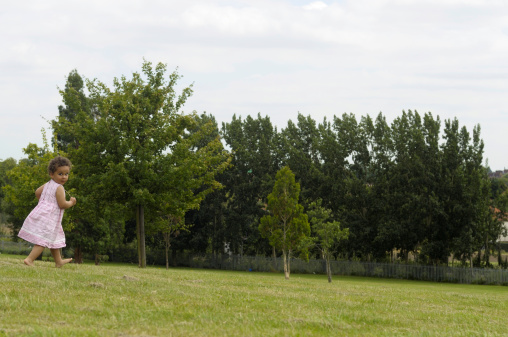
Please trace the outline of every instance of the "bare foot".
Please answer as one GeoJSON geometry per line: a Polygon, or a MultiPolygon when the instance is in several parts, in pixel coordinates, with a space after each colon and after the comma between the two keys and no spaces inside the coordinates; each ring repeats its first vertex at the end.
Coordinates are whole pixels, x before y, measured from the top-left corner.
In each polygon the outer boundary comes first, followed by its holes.
{"type": "Polygon", "coordinates": [[[28,266],[33,267],[34,265],[33,261],[32,261],[27,258],[24,260],[24,264],[26,264],[28,266]]]}
{"type": "Polygon", "coordinates": [[[69,259],[62,259],[59,263],[55,263],[55,264],[57,268],[61,268],[64,265],[72,261],[72,258],[67,258],[69,259]]]}

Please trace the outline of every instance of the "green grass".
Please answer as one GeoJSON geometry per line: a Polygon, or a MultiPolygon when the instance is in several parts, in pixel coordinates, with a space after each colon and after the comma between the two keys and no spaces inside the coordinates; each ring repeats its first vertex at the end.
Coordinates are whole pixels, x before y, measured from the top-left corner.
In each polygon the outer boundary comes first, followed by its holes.
{"type": "Polygon", "coordinates": [[[36,266],[32,268],[23,265],[23,257],[1,254],[0,259],[0,336],[293,336],[507,336],[508,287],[428,283],[424,282],[352,277],[336,277],[330,285],[324,275],[291,275],[291,280],[285,280],[282,274],[186,269],[140,268],[131,265],[105,264],[98,266],[69,264],[57,270],[51,262],[36,261],[36,266]]]}

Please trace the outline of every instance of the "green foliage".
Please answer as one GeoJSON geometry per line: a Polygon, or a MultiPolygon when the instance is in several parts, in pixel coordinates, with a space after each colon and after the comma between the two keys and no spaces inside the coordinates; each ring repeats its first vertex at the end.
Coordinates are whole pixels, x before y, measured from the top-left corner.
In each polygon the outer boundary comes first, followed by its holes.
{"type": "Polygon", "coordinates": [[[75,183],[83,197],[82,227],[75,237],[87,231],[86,242],[78,242],[83,246],[88,246],[100,253],[111,242],[118,242],[126,219],[133,218],[135,209],[147,209],[138,213],[138,242],[140,246],[140,266],[144,266],[146,261],[142,250],[144,246],[143,225],[146,219],[147,232],[157,232],[160,219],[167,216],[180,217],[188,210],[198,208],[200,203],[207,194],[221,186],[215,179],[216,175],[225,170],[229,164],[229,156],[223,148],[213,123],[204,121],[195,114],[180,114],[180,109],[192,93],[192,85],[183,89],[180,95],[176,96],[175,87],[181,77],[175,70],[166,80],[166,66],[160,63],[153,67],[151,63],[145,61],[142,66],[142,74],[134,73],[131,79],[124,77],[113,79],[113,89],[96,80],[87,82],[89,97],[84,97],[75,73],[71,73],[65,91],[61,91],[66,107],[60,109],[61,115],[53,124],[56,133],[67,141],[69,155],[76,166],[76,173],[79,177],[75,183]],[[104,245],[90,247],[91,243],[96,243],[104,239],[104,245]]]}
{"type": "Polygon", "coordinates": [[[262,217],[260,222],[259,229],[262,236],[269,239],[270,244],[277,249],[282,251],[284,257],[285,275],[289,279],[290,269],[290,261],[293,251],[301,248],[301,244],[304,239],[310,235],[310,227],[307,216],[303,211],[303,206],[298,203],[300,190],[300,184],[295,182],[295,176],[287,166],[277,172],[275,184],[272,192],[268,196],[268,204],[267,209],[269,214],[262,217]]]}
{"type": "Polygon", "coordinates": [[[110,188],[114,189],[121,185],[125,180],[120,182],[118,177],[125,174],[121,169],[115,170],[113,164],[100,161],[84,160],[84,156],[92,156],[97,159],[97,154],[90,150],[87,143],[91,137],[99,132],[95,127],[94,120],[101,118],[97,106],[84,92],[84,81],[75,69],[68,76],[64,91],[60,90],[64,105],[59,106],[59,116],[51,122],[55,135],[54,144],[60,148],[66,150],[73,164],[73,176],[68,184],[73,188],[72,193],[78,200],[77,206],[72,209],[75,220],[73,228],[66,232],[67,241],[74,249],[74,259],[80,264],[83,260],[83,254],[88,253],[96,256],[103,255],[112,247],[121,243],[123,236],[126,216],[127,212],[124,204],[118,202],[111,196],[111,191],[105,195],[105,189],[110,188]],[[109,165],[112,170],[105,171],[103,165],[109,165]]]}
{"type": "Polygon", "coordinates": [[[8,158],[0,162],[0,226],[7,222],[8,215],[5,212],[8,210],[9,204],[4,200],[5,196],[4,187],[9,186],[7,185],[12,185],[12,181],[8,177],[7,172],[13,169],[17,164],[16,160],[12,158],[8,158]]]}
{"type": "Polygon", "coordinates": [[[16,167],[17,163],[15,159],[13,158],[8,158],[0,162],[0,203],[3,198],[4,198],[5,194],[2,188],[5,186],[13,184],[12,183],[12,181],[8,178],[7,173],[9,171],[15,167],[16,167]]]}
{"type": "MultiPolygon", "coordinates": [[[[219,130],[212,115],[183,114],[180,110],[192,93],[192,84],[177,94],[175,88],[181,76],[175,71],[168,75],[166,65],[143,62],[141,73],[134,73],[131,78],[115,78],[111,88],[99,81],[83,80],[75,69],[70,73],[65,88],[60,91],[63,99],[58,118],[51,123],[55,132],[54,144],[67,152],[75,167],[69,186],[78,199],[78,206],[72,212],[72,229],[67,238],[79,248],[102,255],[109,249],[134,236],[124,230],[138,214],[145,214],[148,235],[170,234],[168,243],[173,249],[220,253],[227,249],[234,254],[269,255],[273,246],[287,257],[298,251],[305,257],[310,243],[305,235],[287,238],[280,226],[285,223],[304,228],[303,209],[309,209],[312,201],[322,199],[320,207],[329,210],[329,219],[323,223],[338,223],[349,230],[348,238],[334,248],[336,254],[349,259],[386,260],[395,250],[404,261],[412,254],[420,263],[445,264],[451,253],[465,265],[483,248],[488,252],[477,264],[488,265],[488,255],[503,231],[502,220],[508,209],[508,196],[505,178],[490,181],[482,165],[484,148],[479,126],[475,126],[471,133],[455,119],[442,121],[429,112],[421,115],[416,111],[404,111],[390,125],[380,112],[376,118],[346,114],[319,123],[298,113],[297,121],[288,121],[287,127],[278,132],[268,117],[234,117],[219,130]],[[282,166],[289,166],[298,184],[298,197],[285,206],[275,202],[284,198],[275,190],[274,178],[282,166]],[[299,215],[286,216],[282,209],[289,209],[299,215]]],[[[11,213],[18,212],[18,223],[33,201],[33,196],[23,196],[21,185],[28,177],[11,178],[0,168],[0,184],[11,190],[9,198],[4,197],[3,207],[11,213]],[[14,204],[16,198],[25,198],[17,203],[22,206],[18,211],[14,204]]],[[[33,167],[33,158],[15,165],[33,167]]],[[[292,184],[282,178],[280,184],[292,184]]]]}
{"type": "Polygon", "coordinates": [[[319,248],[326,263],[326,269],[329,283],[332,279],[332,274],[330,266],[330,260],[332,256],[337,250],[337,246],[339,241],[347,239],[349,235],[349,229],[347,228],[341,229],[339,221],[329,221],[332,216],[331,210],[322,207],[322,200],[318,199],[317,201],[311,203],[309,207],[311,209],[307,212],[312,226],[312,231],[316,236],[316,240],[319,248]]]}
{"type": "Polygon", "coordinates": [[[188,231],[192,225],[185,222],[185,215],[188,211],[199,209],[201,203],[206,196],[214,191],[223,187],[219,182],[215,180],[216,175],[222,173],[230,164],[231,159],[229,154],[224,150],[219,136],[215,120],[204,114],[200,116],[195,115],[195,125],[174,149],[173,156],[167,158],[167,166],[173,168],[162,178],[168,181],[167,188],[159,197],[158,208],[154,210],[158,215],[150,227],[150,232],[158,232],[163,235],[166,248],[166,265],[168,266],[167,252],[171,244],[171,236],[177,236],[184,231],[188,231]]]}
{"type": "Polygon", "coordinates": [[[318,200],[310,204],[308,213],[309,220],[312,226],[312,232],[316,235],[318,244],[323,256],[328,257],[334,253],[334,246],[340,241],[348,238],[349,234],[349,229],[347,228],[341,229],[340,222],[336,221],[329,221],[332,217],[331,209],[327,209],[322,206],[322,200],[318,198],[318,200]]]}
{"type": "Polygon", "coordinates": [[[256,119],[249,116],[244,120],[235,115],[230,123],[223,123],[221,133],[226,144],[231,149],[232,157],[232,167],[219,178],[225,187],[224,195],[218,196],[221,200],[212,200],[217,207],[221,207],[222,211],[207,220],[213,226],[215,234],[213,238],[215,252],[220,250],[219,246],[226,242],[233,253],[264,254],[267,250],[267,246],[260,236],[258,229],[259,219],[264,215],[263,208],[266,203],[266,197],[271,191],[275,174],[279,168],[277,131],[268,117],[263,118],[259,113],[256,119]],[[217,223],[217,217],[221,219],[221,223],[217,223]],[[216,235],[222,235],[221,239],[216,235]]]}

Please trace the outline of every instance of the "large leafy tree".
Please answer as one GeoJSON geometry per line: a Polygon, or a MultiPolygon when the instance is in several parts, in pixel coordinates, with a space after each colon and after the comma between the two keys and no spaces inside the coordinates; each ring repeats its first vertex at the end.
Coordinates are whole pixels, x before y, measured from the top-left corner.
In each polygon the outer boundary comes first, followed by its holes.
{"type": "Polygon", "coordinates": [[[64,103],[58,107],[59,114],[57,118],[51,122],[54,132],[53,142],[60,149],[69,152],[70,158],[76,166],[73,172],[73,179],[70,180],[69,185],[74,188],[75,195],[79,200],[79,206],[74,208],[75,221],[72,230],[67,233],[68,240],[74,249],[74,262],[83,263],[84,252],[94,255],[96,263],[100,262],[102,256],[115,245],[119,245],[123,238],[125,223],[125,207],[115,199],[103,197],[103,185],[99,184],[83,173],[83,168],[80,164],[80,158],[76,155],[80,146],[86,139],[78,136],[78,130],[84,126],[80,122],[85,119],[92,120],[99,118],[97,107],[85,93],[85,82],[76,69],[69,73],[64,89],[59,90],[64,103]]]}
{"type": "MultiPolygon", "coordinates": [[[[221,183],[224,187],[213,191],[204,198],[198,208],[193,209],[186,213],[186,224],[192,224],[192,231],[179,231],[180,238],[173,247],[174,250],[185,247],[192,246],[194,251],[199,253],[210,252],[214,254],[224,253],[227,233],[227,229],[226,214],[227,210],[229,190],[230,186],[223,185],[228,181],[224,178],[235,168],[231,166],[224,172],[217,176],[217,181],[221,183]]],[[[212,115],[202,114],[199,118],[199,125],[210,123],[215,130],[209,135],[210,141],[221,136],[215,119],[212,115]]],[[[203,143],[208,142],[205,139],[203,143]]]]}
{"type": "Polygon", "coordinates": [[[289,279],[290,273],[290,260],[295,251],[299,249],[304,239],[310,236],[310,227],[307,216],[303,211],[303,206],[299,204],[300,184],[295,181],[295,176],[287,165],[277,172],[275,184],[272,192],[268,196],[268,202],[267,209],[269,214],[262,217],[260,222],[259,229],[263,237],[268,238],[271,245],[282,251],[284,268],[285,279],[289,279]]]}
{"type": "MultiPolygon", "coordinates": [[[[166,65],[160,63],[153,67],[152,63],[145,61],[142,66],[142,74],[134,73],[131,79],[124,77],[114,79],[112,88],[96,80],[87,82],[92,113],[83,109],[75,94],[73,109],[78,111],[73,121],[60,119],[64,133],[79,142],[79,147],[69,148],[69,153],[76,166],[76,172],[81,177],[82,187],[93,186],[93,190],[89,194],[91,199],[107,202],[111,200],[121,203],[130,210],[129,216],[136,217],[139,266],[146,267],[145,238],[145,221],[152,222],[160,216],[161,208],[169,194],[178,186],[188,187],[187,194],[194,193],[198,182],[211,189],[218,187],[213,177],[225,167],[215,162],[227,160],[222,151],[217,150],[219,141],[215,141],[206,151],[192,151],[195,144],[186,137],[188,131],[197,124],[193,114],[184,114],[179,111],[192,93],[192,86],[184,88],[180,95],[176,94],[175,87],[181,76],[175,71],[166,78],[166,65]],[[179,165],[185,161],[186,170],[182,170],[179,165]]],[[[207,133],[211,129],[203,128],[199,133],[207,133]]],[[[201,136],[197,135],[190,139],[198,141],[201,136]]]]}
{"type": "Polygon", "coordinates": [[[214,119],[204,114],[200,116],[194,115],[195,125],[185,137],[173,147],[172,155],[165,157],[165,166],[173,168],[161,173],[161,181],[165,181],[167,188],[157,197],[158,201],[153,211],[158,215],[150,229],[153,232],[159,232],[163,235],[166,253],[166,267],[170,266],[168,252],[171,245],[171,237],[178,235],[180,231],[187,231],[191,224],[185,223],[185,214],[190,210],[197,210],[207,195],[223,186],[215,179],[216,175],[222,173],[229,165],[231,160],[230,155],[223,147],[214,119]]]}

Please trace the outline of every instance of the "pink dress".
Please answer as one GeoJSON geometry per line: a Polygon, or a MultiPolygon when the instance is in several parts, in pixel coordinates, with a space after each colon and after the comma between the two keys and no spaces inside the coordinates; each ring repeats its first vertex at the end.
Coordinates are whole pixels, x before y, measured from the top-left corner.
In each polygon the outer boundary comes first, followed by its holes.
{"type": "Polygon", "coordinates": [[[62,248],[66,246],[65,239],[65,235],[61,224],[64,210],[59,207],[56,198],[56,190],[61,185],[51,180],[45,184],[37,206],[31,212],[25,220],[23,225],[18,234],[19,237],[33,244],[53,249],[62,248]]]}

